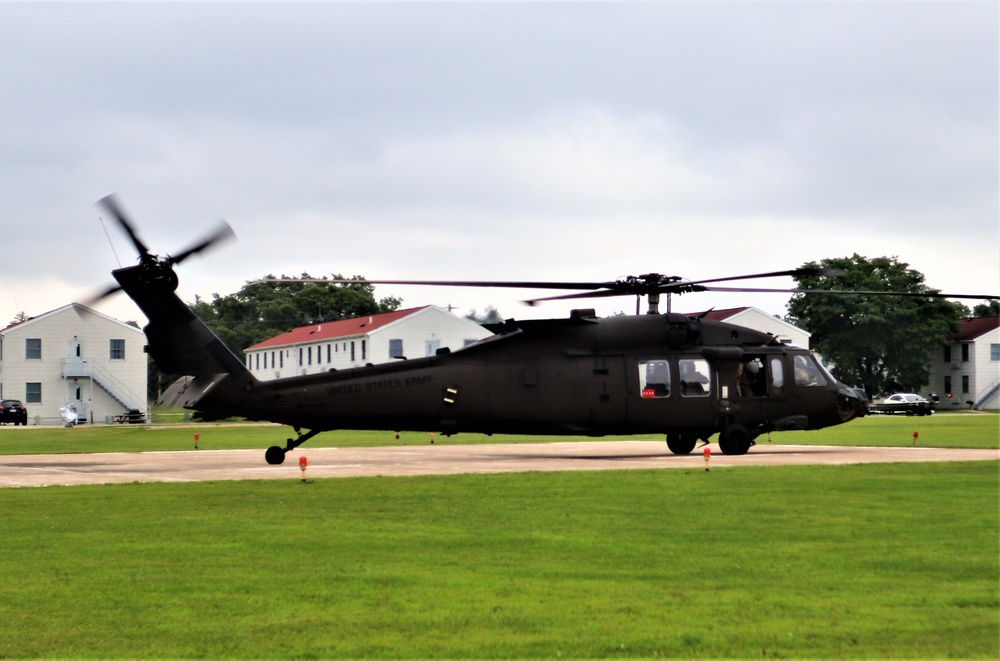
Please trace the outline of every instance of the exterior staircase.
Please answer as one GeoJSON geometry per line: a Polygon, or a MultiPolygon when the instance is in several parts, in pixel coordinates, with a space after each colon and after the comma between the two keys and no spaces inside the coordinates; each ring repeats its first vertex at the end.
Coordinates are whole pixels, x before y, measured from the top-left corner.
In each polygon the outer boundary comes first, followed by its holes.
{"type": "Polygon", "coordinates": [[[145,395],[139,395],[133,392],[97,360],[84,357],[61,358],[61,371],[63,379],[72,378],[88,378],[105,391],[117,402],[128,411],[146,411],[145,395]]]}
{"type": "Polygon", "coordinates": [[[1000,378],[997,378],[987,389],[984,395],[977,400],[973,405],[972,409],[981,409],[990,400],[996,396],[1000,390],[1000,378]]]}

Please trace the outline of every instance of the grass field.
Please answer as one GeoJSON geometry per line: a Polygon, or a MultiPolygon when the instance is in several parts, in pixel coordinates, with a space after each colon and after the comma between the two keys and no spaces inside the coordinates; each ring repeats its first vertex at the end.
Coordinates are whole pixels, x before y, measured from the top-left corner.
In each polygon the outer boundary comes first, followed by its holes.
{"type": "Polygon", "coordinates": [[[681,470],[403,478],[124,485],[0,490],[5,551],[0,556],[0,657],[717,657],[997,657],[1000,653],[998,542],[998,462],[948,464],[726,469],[710,472],[681,470]]]}
{"type": "MultiPolygon", "coordinates": [[[[0,558],[0,657],[254,657],[768,657],[997,658],[1000,650],[1000,462],[963,463],[649,471],[273,481],[0,489],[3,552],[0,558]]],[[[169,425],[0,428],[0,454],[191,449],[195,432],[203,449],[265,448],[289,435],[289,429],[271,425],[169,425]]],[[[774,434],[771,443],[910,445],[918,428],[920,445],[1000,448],[1000,415],[968,414],[925,418],[873,417],[823,431],[774,434]]],[[[429,435],[334,431],[314,438],[311,446],[426,444],[429,435]]],[[[536,442],[553,438],[460,435],[437,443],[536,442]]]]}
{"type": "MultiPolygon", "coordinates": [[[[199,435],[199,447],[203,449],[264,449],[272,445],[284,445],[284,439],[295,435],[290,428],[272,424],[199,423],[195,424],[118,425],[81,426],[68,429],[56,426],[26,427],[0,426],[0,454],[158,451],[193,449],[195,432],[199,435]]],[[[873,416],[823,430],[803,432],[783,432],[757,438],[758,443],[895,446],[913,445],[913,431],[919,431],[918,444],[927,446],[944,447],[1000,448],[1000,415],[992,413],[960,413],[927,417],[873,416]]],[[[429,444],[430,434],[404,431],[397,441],[394,432],[336,431],[321,434],[310,440],[305,447],[343,447],[429,444]]],[[[461,434],[453,437],[435,436],[435,443],[475,444],[484,443],[524,443],[557,441],[594,440],[588,437],[551,437],[469,434],[461,434]]],[[[662,435],[632,437],[663,440],[662,435]]]]}

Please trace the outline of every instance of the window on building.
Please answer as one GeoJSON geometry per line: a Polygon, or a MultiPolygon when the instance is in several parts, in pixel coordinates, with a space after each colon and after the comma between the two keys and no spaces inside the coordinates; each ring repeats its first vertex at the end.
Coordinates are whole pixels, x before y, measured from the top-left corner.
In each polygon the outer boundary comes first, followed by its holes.
{"type": "Polygon", "coordinates": [[[969,394],[970,384],[970,378],[968,375],[964,375],[960,378],[962,378],[962,394],[969,394]]]}
{"type": "Polygon", "coordinates": [[[1000,361],[1000,344],[990,344],[990,361],[995,362],[1000,361]]]}
{"type": "Polygon", "coordinates": [[[392,359],[400,359],[404,357],[403,346],[403,339],[389,339],[389,357],[392,359]]]}
{"type": "Polygon", "coordinates": [[[42,404],[42,384],[39,382],[29,382],[25,384],[25,404],[42,404]]]}
{"type": "Polygon", "coordinates": [[[125,339],[110,339],[110,360],[125,360],[125,339]]]}
{"type": "Polygon", "coordinates": [[[26,342],[25,356],[26,360],[41,360],[41,338],[28,338],[24,341],[26,342]]]}
{"type": "Polygon", "coordinates": [[[355,349],[355,342],[351,340],[350,345],[350,359],[352,362],[356,360],[355,349]]]}
{"type": "Polygon", "coordinates": [[[962,362],[969,362],[969,343],[962,343],[961,348],[962,362]]]}
{"type": "Polygon", "coordinates": [[[943,361],[946,363],[950,363],[952,360],[952,347],[949,345],[944,347],[943,352],[943,361]]]}
{"type": "Polygon", "coordinates": [[[946,395],[952,393],[952,381],[951,376],[944,376],[944,392],[946,395]]]}
{"type": "Polygon", "coordinates": [[[364,340],[361,340],[361,359],[362,361],[367,360],[366,355],[366,340],[362,339],[364,340]]]}
{"type": "Polygon", "coordinates": [[[326,348],[326,356],[327,362],[329,365],[332,361],[331,356],[331,345],[327,343],[326,348]]]}

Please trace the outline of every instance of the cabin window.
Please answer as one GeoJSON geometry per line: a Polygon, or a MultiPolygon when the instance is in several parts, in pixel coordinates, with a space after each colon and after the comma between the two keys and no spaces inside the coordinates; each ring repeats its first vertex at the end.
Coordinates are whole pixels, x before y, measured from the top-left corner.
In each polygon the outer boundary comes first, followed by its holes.
{"type": "Polygon", "coordinates": [[[125,339],[110,339],[110,354],[109,356],[110,360],[125,360],[125,339]]]}
{"type": "Polygon", "coordinates": [[[389,339],[389,358],[394,359],[400,359],[404,357],[403,346],[403,339],[389,339]]]}
{"type": "Polygon", "coordinates": [[[772,394],[780,394],[782,389],[784,386],[784,374],[782,357],[774,356],[770,360],[772,394]]]}
{"type": "Polygon", "coordinates": [[[27,382],[25,385],[25,403],[30,404],[42,404],[42,384],[39,382],[27,382]]]}
{"type": "Polygon", "coordinates": [[[819,367],[810,357],[801,354],[794,356],[793,360],[794,374],[794,382],[796,386],[805,387],[823,386],[827,384],[827,381],[819,367]]]}
{"type": "Polygon", "coordinates": [[[970,358],[969,351],[969,343],[965,343],[961,345],[961,356],[962,362],[968,362],[970,358]]]}
{"type": "Polygon", "coordinates": [[[25,341],[25,360],[41,360],[41,338],[27,338],[25,341]]]}
{"type": "Polygon", "coordinates": [[[704,359],[683,359],[679,360],[681,395],[688,397],[709,396],[709,367],[708,362],[704,359]]]}
{"type": "Polygon", "coordinates": [[[990,361],[995,362],[1000,361],[1000,344],[990,344],[990,361]]]}
{"type": "Polygon", "coordinates": [[[643,399],[665,398],[670,396],[670,369],[669,362],[664,360],[639,361],[639,378],[640,394],[643,399]]]}

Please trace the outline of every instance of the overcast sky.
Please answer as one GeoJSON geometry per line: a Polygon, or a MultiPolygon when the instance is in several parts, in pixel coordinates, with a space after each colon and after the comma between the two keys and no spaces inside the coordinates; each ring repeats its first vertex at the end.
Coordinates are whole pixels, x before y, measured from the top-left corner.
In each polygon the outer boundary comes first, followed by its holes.
{"type": "MultiPolygon", "coordinates": [[[[134,248],[109,222],[110,245],[95,200],[116,191],[155,253],[179,252],[225,217],[240,239],[179,266],[183,300],[231,293],[264,274],[362,275],[368,278],[601,281],[652,272],[698,279],[784,269],[829,257],[894,255],[925,275],[928,286],[953,292],[1000,293],[1000,179],[998,3],[991,1],[962,3],[831,3],[265,4],[0,4],[0,204],[2,208],[0,327],[22,310],[33,316],[87,296],[109,282],[111,269],[135,262],[134,248]]],[[[376,296],[400,295],[406,306],[455,304],[461,313],[493,305],[506,317],[562,316],[572,307],[596,307],[601,314],[635,310],[634,298],[523,307],[516,301],[542,292],[377,287],[376,296]]],[[[751,305],[783,315],[787,294],[694,294],[672,301],[675,312],[751,305]]],[[[125,296],[96,306],[119,319],[145,320],[125,296]]],[[[791,287],[790,278],[756,284],[791,287]]]]}

